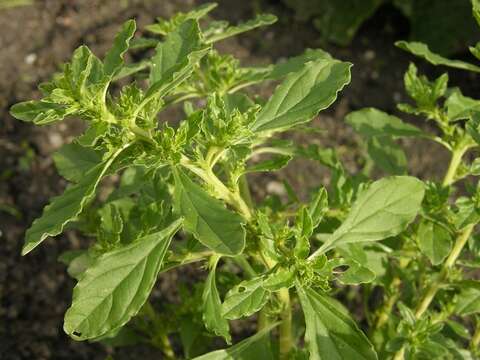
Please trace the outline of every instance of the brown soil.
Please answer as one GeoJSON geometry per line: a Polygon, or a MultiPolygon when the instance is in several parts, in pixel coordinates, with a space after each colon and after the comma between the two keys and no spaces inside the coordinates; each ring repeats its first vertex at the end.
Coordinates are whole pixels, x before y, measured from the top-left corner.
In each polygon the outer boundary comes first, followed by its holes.
{"type": "MultiPolygon", "coordinates": [[[[63,61],[67,60],[76,47],[84,43],[101,56],[110,44],[121,23],[129,18],[136,17],[140,30],[157,16],[168,16],[179,10],[185,10],[200,2],[189,0],[156,1],[138,0],[39,0],[36,5],[0,11],[0,182],[0,204],[8,204],[18,211],[18,217],[0,211],[0,358],[5,359],[103,359],[111,350],[100,345],[74,342],[64,334],[62,328],[63,315],[69,304],[74,282],[65,274],[65,267],[56,260],[64,250],[83,247],[86,241],[71,233],[51,239],[26,257],[20,256],[24,233],[33,219],[37,217],[50,197],[61,192],[66,183],[56,174],[51,158],[53,152],[81,131],[81,125],[74,121],[46,127],[37,127],[13,120],[7,109],[16,102],[39,97],[35,84],[48,79],[63,61]]],[[[354,63],[352,83],[342,94],[334,106],[314,120],[314,125],[326,131],[320,135],[293,134],[299,142],[313,142],[328,146],[338,146],[349,168],[355,172],[359,138],[343,122],[344,114],[366,106],[373,106],[395,113],[395,102],[406,100],[402,88],[403,73],[411,58],[393,46],[393,42],[407,35],[406,23],[394,12],[387,8],[364,26],[349,48],[326,47],[334,56],[354,63]],[[400,31],[394,30],[390,24],[397,24],[400,31]]],[[[273,12],[280,17],[279,24],[220,44],[219,49],[233,53],[248,64],[266,63],[301,53],[306,47],[323,47],[311,25],[294,23],[290,11],[276,2],[222,0],[212,17],[228,19],[233,22],[250,18],[256,9],[273,12]]],[[[327,179],[327,172],[308,162],[296,161],[279,174],[251,176],[256,199],[270,192],[282,191],[279,182],[286,177],[304,197],[307,188],[327,179]]],[[[412,173],[422,177],[439,176],[447,161],[445,153],[429,144],[415,142],[406,144],[412,173]]],[[[156,360],[161,356],[157,350],[133,347],[115,354],[115,359],[143,358],[156,360]]],[[[469,88],[467,93],[477,90],[468,74],[457,72],[450,74],[454,84],[469,88]]],[[[159,289],[175,289],[177,278],[175,273],[159,282],[159,289]]]]}

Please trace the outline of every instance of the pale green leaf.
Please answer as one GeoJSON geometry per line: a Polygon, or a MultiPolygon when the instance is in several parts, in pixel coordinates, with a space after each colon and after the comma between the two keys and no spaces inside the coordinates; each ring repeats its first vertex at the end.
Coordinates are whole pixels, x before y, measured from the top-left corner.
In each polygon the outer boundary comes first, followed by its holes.
{"type": "Polygon", "coordinates": [[[466,119],[469,119],[474,112],[480,112],[480,101],[463,95],[460,91],[454,91],[448,98],[445,103],[447,110],[447,114],[449,121],[454,121],[466,119]]]}
{"type": "Polygon", "coordinates": [[[268,360],[275,360],[270,341],[270,332],[278,324],[274,324],[258,332],[254,335],[226,349],[218,350],[211,352],[195,358],[192,360],[251,360],[255,359],[268,360]]]}
{"type": "Polygon", "coordinates": [[[259,14],[253,19],[239,24],[234,26],[230,26],[225,29],[218,29],[222,31],[212,33],[205,41],[207,43],[211,43],[219,41],[229,37],[235,36],[244,32],[252,30],[256,28],[273,24],[277,21],[277,17],[273,15],[269,14],[259,14]]]}
{"type": "Polygon", "coordinates": [[[429,258],[433,265],[437,265],[443,262],[444,259],[449,255],[452,245],[452,237],[449,231],[444,227],[431,221],[425,220],[420,223],[417,234],[418,244],[421,251],[429,258]]]}
{"type": "Polygon", "coordinates": [[[367,140],[367,150],[368,154],[378,168],[390,175],[402,175],[407,173],[407,160],[404,150],[389,136],[385,136],[381,137],[373,137],[367,140]]]}
{"type": "Polygon", "coordinates": [[[314,229],[319,225],[328,209],[328,194],[325,188],[321,186],[316,192],[312,200],[309,205],[309,213],[312,220],[312,225],[314,229]]]}
{"type": "Polygon", "coordinates": [[[124,54],[128,51],[130,41],[133,37],[136,29],[136,25],[135,20],[129,20],[124,23],[120,32],[116,36],[112,47],[107,53],[104,60],[104,70],[106,75],[110,77],[114,77],[118,73],[122,67],[124,62],[123,58],[124,54]]]}
{"type": "Polygon", "coordinates": [[[50,236],[55,236],[61,233],[66,224],[75,219],[82,212],[84,205],[94,197],[96,188],[98,184],[120,151],[117,151],[117,153],[109,158],[109,160],[99,164],[85,174],[82,180],[76,184],[70,185],[62,195],[53,198],[49,205],[44,208],[42,216],[34,221],[31,227],[27,230],[25,244],[22,250],[22,255],[27,254],[47,238],[50,236]]]}
{"type": "Polygon", "coordinates": [[[273,80],[277,80],[281,79],[287,75],[291,73],[300,71],[304,67],[306,63],[322,59],[329,60],[333,60],[330,54],[320,49],[307,49],[303,54],[290,58],[283,62],[279,62],[273,66],[271,71],[266,77],[266,79],[273,80]]]}
{"type": "Polygon", "coordinates": [[[155,283],[165,255],[173,236],[181,226],[182,220],[177,220],[162,231],[145,236],[124,247],[106,253],[97,258],[94,264],[85,271],[74,289],[72,304],[65,314],[64,330],[68,334],[79,340],[95,338],[120,327],[127,323],[131,317],[136,315],[147,299],[155,283]]]}
{"type": "Polygon", "coordinates": [[[202,299],[203,299],[203,320],[207,329],[214,332],[216,335],[224,337],[227,343],[231,344],[231,337],[229,331],[229,324],[227,319],[221,314],[222,306],[219,294],[216,285],[216,267],[218,263],[219,257],[215,257],[208,276],[205,283],[202,299]]]}
{"type": "Polygon", "coordinates": [[[359,263],[353,260],[347,260],[346,264],[350,267],[347,270],[338,276],[338,280],[345,285],[355,285],[372,282],[376,278],[376,274],[373,271],[359,263]]]}
{"type": "Polygon", "coordinates": [[[246,234],[243,225],[244,221],[241,216],[229,210],[218,200],[212,197],[204,190],[179,169],[175,169],[174,173],[175,183],[175,195],[174,195],[176,211],[185,219],[184,225],[186,230],[192,233],[200,242],[214,251],[220,254],[233,256],[241,253],[245,246],[245,238],[246,234]]]}
{"type": "Polygon", "coordinates": [[[476,72],[480,72],[480,67],[460,60],[451,60],[433,52],[429,49],[428,45],[420,42],[415,42],[399,41],[394,44],[400,48],[426,60],[434,65],[442,65],[454,68],[466,70],[476,72]]]}
{"type": "Polygon", "coordinates": [[[424,136],[424,134],[419,128],[404,122],[399,118],[374,108],[366,108],[349,113],[344,120],[355,129],[354,130],[363,136],[368,137],[376,137],[388,135],[396,137],[409,137],[424,136]]]}
{"type": "Polygon", "coordinates": [[[298,72],[290,73],[275,91],[273,95],[251,125],[251,129],[256,132],[267,132],[285,130],[292,127],[309,121],[320,111],[328,107],[336,100],[338,92],[342,90],[344,86],[350,82],[350,70],[351,64],[333,59],[325,58],[306,63],[302,69],[298,72]]]}
{"type": "Polygon", "coordinates": [[[415,218],[420,209],[424,194],[424,184],[419,180],[413,177],[403,176],[387,177],[376,181],[360,194],[354,203],[347,217],[340,227],[330,236],[320,249],[318,255],[341,244],[377,241],[396,235],[405,229],[415,218]]]}
{"type": "Polygon", "coordinates": [[[72,143],[63,145],[53,156],[53,158],[57,169],[61,176],[70,181],[75,182],[80,182],[90,170],[102,162],[102,154],[90,147],[84,147],[76,143],[72,143]]]}
{"type": "Polygon", "coordinates": [[[249,280],[244,281],[237,285],[228,292],[222,306],[222,316],[231,320],[249,316],[260,310],[265,304],[268,299],[268,293],[262,285],[263,279],[262,277],[257,277],[249,280]]]}
{"type": "Polygon", "coordinates": [[[43,125],[58,121],[63,120],[67,113],[65,106],[50,102],[33,100],[15,104],[11,107],[10,112],[13,117],[20,120],[34,123],[38,125],[43,125]]]}
{"type": "Polygon", "coordinates": [[[477,282],[476,284],[472,284],[472,286],[467,286],[462,289],[458,295],[455,310],[456,313],[462,316],[465,316],[477,313],[480,313],[480,284],[477,282]]]}
{"type": "Polygon", "coordinates": [[[305,289],[297,286],[297,290],[305,317],[306,327],[305,339],[310,355],[309,360],[340,360],[353,359],[357,360],[366,359],[371,360],[378,359],[374,349],[368,339],[352,320],[347,311],[338,301],[309,288],[305,289]]]}

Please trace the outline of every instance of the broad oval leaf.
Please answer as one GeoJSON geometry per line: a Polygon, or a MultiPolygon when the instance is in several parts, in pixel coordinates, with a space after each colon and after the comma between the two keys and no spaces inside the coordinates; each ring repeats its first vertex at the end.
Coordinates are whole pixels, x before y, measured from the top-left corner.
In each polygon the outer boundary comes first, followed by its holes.
{"type": "Polygon", "coordinates": [[[219,294],[216,285],[216,268],[219,258],[220,257],[215,257],[208,276],[205,283],[202,297],[203,303],[203,320],[207,329],[212,331],[217,335],[224,337],[227,343],[231,344],[231,337],[229,331],[229,324],[227,319],[221,314],[222,310],[222,306],[219,294]]]}
{"type": "Polygon", "coordinates": [[[305,317],[306,327],[305,339],[310,353],[309,360],[337,360],[356,359],[373,360],[377,359],[377,355],[372,345],[367,338],[351,318],[344,306],[334,299],[325,295],[321,294],[310,288],[304,289],[297,285],[297,290],[305,317]]]}
{"type": "Polygon", "coordinates": [[[257,312],[264,306],[268,299],[268,292],[263,286],[263,277],[258,277],[247,281],[244,281],[237,285],[228,292],[222,306],[222,315],[226,318],[231,320],[249,316],[257,312]]]}
{"type": "Polygon", "coordinates": [[[477,313],[480,313],[480,282],[476,282],[468,285],[463,288],[458,295],[455,309],[456,313],[460,315],[465,316],[477,313]]]}
{"type": "Polygon", "coordinates": [[[210,196],[202,187],[195,183],[184,173],[179,169],[174,169],[175,189],[174,199],[176,211],[185,218],[184,226],[186,230],[190,232],[203,244],[219,254],[232,256],[240,254],[244,250],[246,233],[243,226],[244,222],[243,218],[239,215],[225,208],[222,202],[210,196]]]}
{"type": "Polygon", "coordinates": [[[94,264],[85,271],[74,289],[72,305],[65,314],[64,331],[76,339],[81,340],[96,338],[122,326],[139,311],[149,296],[161,267],[165,255],[173,236],[180,228],[182,220],[177,220],[163,230],[146,236],[135,241],[127,246],[106,253],[96,259],[94,264]]]}
{"type": "Polygon", "coordinates": [[[390,175],[402,175],[407,173],[407,160],[404,150],[389,136],[384,136],[380,137],[373,137],[367,140],[367,151],[369,156],[377,167],[390,175]]]}
{"type": "Polygon", "coordinates": [[[424,194],[424,184],[416,178],[407,176],[395,176],[381,179],[372,183],[367,189],[362,192],[354,203],[347,217],[340,227],[332,234],[315,254],[319,255],[341,244],[377,241],[399,234],[413,221],[420,209],[424,194]]]}
{"type": "Polygon", "coordinates": [[[443,262],[444,259],[449,255],[452,245],[452,237],[449,231],[444,227],[431,221],[425,220],[420,223],[418,230],[418,243],[421,251],[429,258],[433,265],[437,265],[443,262]]]}
{"type": "Polygon", "coordinates": [[[52,155],[57,169],[61,176],[70,181],[75,182],[80,182],[90,170],[102,162],[102,154],[90,147],[84,147],[76,143],[70,143],[63,146],[56,152],[52,155]]]}
{"type": "Polygon", "coordinates": [[[314,61],[308,62],[297,72],[290,73],[275,91],[273,95],[252,124],[251,129],[256,132],[267,132],[284,130],[311,120],[318,112],[328,107],[336,100],[338,92],[342,90],[345,85],[349,83],[351,77],[350,72],[351,64],[323,56],[322,58],[314,61]]]}
{"type": "Polygon", "coordinates": [[[366,108],[349,113],[346,117],[345,120],[348,124],[354,128],[356,132],[366,137],[375,137],[389,135],[389,136],[398,137],[424,136],[424,134],[419,128],[404,122],[399,118],[374,108],[366,108]]]}

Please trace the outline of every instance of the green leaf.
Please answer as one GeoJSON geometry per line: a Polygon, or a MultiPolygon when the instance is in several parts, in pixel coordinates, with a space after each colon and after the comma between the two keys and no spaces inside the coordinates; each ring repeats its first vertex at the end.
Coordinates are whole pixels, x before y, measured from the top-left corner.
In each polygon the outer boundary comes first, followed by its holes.
{"type": "Polygon", "coordinates": [[[239,24],[235,26],[230,26],[225,29],[218,29],[219,31],[214,32],[204,41],[207,43],[211,43],[219,41],[229,37],[235,36],[244,32],[252,30],[256,28],[273,24],[277,21],[277,16],[270,14],[259,14],[253,19],[239,24]]]}
{"type": "Polygon", "coordinates": [[[219,257],[214,256],[212,260],[210,271],[206,280],[202,298],[203,298],[203,320],[207,329],[214,332],[216,335],[224,337],[227,343],[231,344],[231,337],[229,331],[229,324],[227,319],[221,314],[222,310],[222,306],[219,294],[216,285],[216,267],[218,263],[219,257]]]}
{"type": "Polygon", "coordinates": [[[245,173],[262,172],[269,172],[279,170],[283,168],[288,165],[293,156],[283,155],[278,155],[271,158],[272,159],[265,160],[249,167],[245,171],[245,173]]]}
{"type": "Polygon", "coordinates": [[[444,227],[431,221],[425,220],[420,223],[417,235],[419,247],[423,254],[424,254],[429,258],[433,265],[437,265],[443,262],[444,259],[449,255],[452,245],[452,237],[449,231],[444,227]]]}
{"type": "Polygon", "coordinates": [[[350,82],[350,70],[351,64],[333,59],[324,58],[306,63],[300,71],[294,73],[290,73],[275,91],[273,95],[251,125],[251,129],[256,132],[267,132],[285,130],[292,127],[309,121],[320,111],[327,108],[336,100],[338,92],[342,90],[344,86],[350,82]]]}
{"type": "Polygon", "coordinates": [[[454,68],[476,72],[480,72],[480,67],[463,61],[457,60],[451,60],[440,55],[433,53],[426,44],[419,42],[415,42],[399,41],[394,44],[403,50],[407,51],[415,55],[424,59],[434,65],[442,65],[454,68]]]}
{"type": "Polygon", "coordinates": [[[268,293],[262,285],[263,279],[262,277],[257,277],[246,281],[244,281],[237,285],[228,292],[222,306],[222,316],[231,320],[237,319],[243,317],[247,317],[257,312],[264,306],[268,299],[268,293]]]}
{"type": "Polygon", "coordinates": [[[399,234],[414,220],[421,207],[421,203],[424,195],[424,184],[416,178],[405,176],[396,176],[381,179],[371,184],[367,189],[362,192],[354,203],[347,217],[340,227],[335,231],[321,247],[317,254],[321,254],[341,244],[377,241],[399,234]]]}
{"type": "Polygon", "coordinates": [[[310,353],[310,360],[377,359],[377,356],[373,348],[368,339],[352,320],[347,311],[341,304],[334,299],[319,293],[314,290],[309,288],[305,289],[297,286],[297,290],[305,317],[306,329],[305,340],[310,353]]]}
{"type": "Polygon", "coordinates": [[[150,77],[149,79],[151,84],[153,84],[161,80],[191,53],[201,47],[200,36],[200,30],[197,22],[193,20],[188,20],[181,25],[177,30],[169,34],[164,42],[160,42],[155,49],[155,53],[152,59],[150,77]]]}
{"type": "Polygon", "coordinates": [[[185,220],[184,226],[186,230],[190,232],[203,244],[219,254],[234,256],[239,254],[244,250],[246,233],[243,226],[244,222],[243,218],[239,215],[226,209],[222,202],[212,197],[202,189],[202,187],[193,182],[188,176],[179,169],[174,169],[175,187],[175,193],[174,197],[176,210],[185,220]]]}
{"type": "Polygon", "coordinates": [[[151,65],[150,86],[145,95],[142,104],[147,102],[155,96],[162,97],[166,95],[189,77],[193,70],[193,68],[208,51],[210,51],[210,47],[202,45],[198,42],[200,30],[197,23],[192,20],[188,20],[177,30],[169,34],[164,42],[158,45],[151,65]]]}
{"type": "Polygon", "coordinates": [[[124,23],[120,32],[116,36],[112,47],[107,53],[104,60],[104,70],[106,75],[112,78],[120,71],[122,67],[124,62],[123,58],[124,54],[128,51],[130,41],[133,37],[136,29],[136,25],[135,20],[129,20],[124,23]]]}
{"type": "Polygon", "coordinates": [[[402,148],[389,136],[385,136],[381,137],[372,137],[367,142],[367,151],[370,157],[378,168],[390,175],[402,175],[407,173],[407,158],[402,148]]]}
{"type": "Polygon", "coordinates": [[[328,194],[325,188],[323,187],[318,189],[309,205],[309,212],[312,222],[313,229],[315,229],[320,223],[328,210],[328,194]]]}
{"type": "Polygon", "coordinates": [[[457,296],[457,300],[455,308],[455,312],[459,315],[466,316],[477,313],[480,313],[480,283],[476,282],[478,283],[473,283],[469,286],[464,287],[457,296]]]}
{"type": "Polygon", "coordinates": [[[175,30],[187,20],[196,20],[200,19],[217,7],[217,3],[205,3],[192,10],[187,13],[180,12],[174,15],[171,19],[167,20],[161,18],[157,18],[158,23],[145,26],[146,30],[156,34],[162,35],[166,35],[175,30]]]}
{"type": "Polygon", "coordinates": [[[95,338],[120,327],[127,323],[131,317],[136,315],[147,299],[155,283],[165,255],[173,236],[181,226],[182,220],[177,220],[163,230],[138,239],[129,245],[104,254],[95,260],[94,265],[87,269],[74,289],[72,305],[65,314],[64,332],[79,340],[95,338]]]}
{"type": "Polygon", "coordinates": [[[270,343],[270,332],[278,324],[274,324],[258,332],[254,335],[226,349],[218,350],[211,352],[195,358],[192,360],[250,360],[254,359],[271,360],[275,359],[273,354],[272,347],[270,343]]]}
{"type": "Polygon", "coordinates": [[[85,204],[94,197],[96,188],[98,184],[106,172],[121,150],[120,150],[106,161],[96,166],[84,175],[83,179],[78,184],[70,185],[62,195],[53,198],[49,205],[44,208],[42,216],[34,221],[31,227],[27,230],[25,244],[22,250],[22,255],[26,255],[48,237],[57,235],[61,233],[66,224],[75,219],[82,211],[85,204]]]}
{"type": "Polygon", "coordinates": [[[349,267],[346,271],[339,275],[338,279],[342,284],[347,285],[357,285],[371,282],[376,279],[376,274],[372,270],[353,260],[347,260],[347,264],[349,267]]]}
{"type": "Polygon", "coordinates": [[[264,279],[262,283],[262,287],[267,290],[273,292],[281,290],[283,288],[289,288],[294,285],[295,277],[295,269],[279,268],[267,275],[264,279]]]}
{"type": "Polygon", "coordinates": [[[330,54],[320,49],[307,49],[303,54],[290,58],[283,62],[280,62],[274,65],[270,73],[266,77],[266,79],[273,80],[277,80],[281,79],[287,75],[291,73],[301,71],[305,64],[311,61],[315,61],[320,59],[333,60],[330,54]]]}
{"type": "Polygon", "coordinates": [[[368,137],[378,137],[387,135],[395,137],[411,137],[424,136],[424,134],[419,128],[404,122],[399,118],[374,108],[366,108],[349,113],[344,120],[357,132],[363,136],[368,137]]]}
{"type": "Polygon", "coordinates": [[[11,107],[10,112],[12,116],[19,120],[35,123],[37,125],[43,125],[62,120],[68,114],[64,105],[43,101],[32,100],[15,104],[11,107]]]}
{"type": "Polygon", "coordinates": [[[477,112],[480,112],[480,101],[463,95],[460,91],[454,91],[448,98],[445,103],[445,105],[447,108],[447,113],[449,121],[455,121],[459,120],[468,119],[472,116],[471,115],[477,112]]]}
{"type": "Polygon", "coordinates": [[[102,153],[91,148],[84,147],[76,143],[70,143],[63,146],[52,156],[57,169],[61,176],[70,181],[75,182],[80,182],[90,170],[102,162],[102,153]]]}

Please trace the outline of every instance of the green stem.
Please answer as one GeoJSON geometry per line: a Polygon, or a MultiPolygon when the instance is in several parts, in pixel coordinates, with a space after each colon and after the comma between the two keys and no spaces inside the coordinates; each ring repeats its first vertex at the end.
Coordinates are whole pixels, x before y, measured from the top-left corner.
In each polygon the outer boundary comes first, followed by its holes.
{"type": "Polygon", "coordinates": [[[292,329],[292,313],[289,290],[290,289],[284,288],[278,292],[278,296],[281,303],[282,308],[281,317],[281,322],[279,326],[279,351],[281,360],[285,360],[289,358],[289,354],[293,346],[292,329]]]}
{"type": "Polygon", "coordinates": [[[253,201],[248,183],[247,179],[245,174],[239,178],[239,183],[240,193],[243,199],[250,208],[254,207],[253,206],[253,201]]]}
{"type": "Polygon", "coordinates": [[[249,207],[242,198],[239,193],[231,191],[210,169],[204,169],[199,167],[186,157],[182,155],[180,162],[180,164],[194,173],[198,176],[208,184],[212,186],[219,197],[230,205],[234,207],[238,212],[242,214],[244,218],[248,221],[252,220],[253,215],[249,207]]]}
{"type": "Polygon", "coordinates": [[[233,258],[236,263],[240,266],[247,276],[249,278],[253,278],[257,276],[256,272],[250,264],[245,257],[246,256],[242,254],[237,256],[233,258]]]}
{"type": "Polygon", "coordinates": [[[457,173],[458,167],[460,166],[462,158],[465,153],[468,149],[468,147],[467,146],[463,146],[453,151],[451,160],[443,181],[443,186],[448,186],[452,184],[455,180],[455,177],[457,173]]]}
{"type": "MultiPolygon", "coordinates": [[[[476,224],[470,224],[462,230],[458,236],[452,249],[447,259],[443,264],[439,277],[436,281],[431,283],[422,296],[415,312],[415,318],[419,320],[428,309],[439,290],[447,278],[450,269],[454,266],[456,261],[460,255],[463,248],[467,242],[476,224]]],[[[453,151],[451,160],[442,184],[446,186],[451,185],[454,181],[463,156],[469,147],[467,146],[462,146],[453,151]]],[[[393,359],[396,360],[404,360],[405,346],[396,353],[393,359]]]]}
{"type": "Polygon", "coordinates": [[[459,235],[450,254],[447,259],[444,263],[440,272],[440,278],[429,286],[427,290],[423,296],[421,301],[417,307],[415,314],[415,317],[418,319],[423,315],[430,305],[441,286],[446,279],[449,271],[454,265],[460,254],[462,250],[469,238],[474,228],[475,224],[471,224],[466,227],[459,235]]]}

